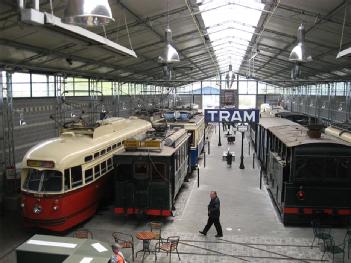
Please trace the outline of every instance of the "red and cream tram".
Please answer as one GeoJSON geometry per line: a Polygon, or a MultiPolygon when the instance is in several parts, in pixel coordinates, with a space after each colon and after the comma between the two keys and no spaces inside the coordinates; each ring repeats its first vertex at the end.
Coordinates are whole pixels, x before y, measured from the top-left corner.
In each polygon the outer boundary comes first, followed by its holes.
{"type": "Polygon", "coordinates": [[[150,122],[133,117],[127,118],[112,118],[99,121],[95,127],[85,127],[78,125],[63,130],[60,137],[47,140],[35,146],[29,150],[23,159],[21,177],[22,203],[21,203],[24,219],[27,226],[43,228],[55,231],[64,231],[76,225],[94,215],[100,200],[108,191],[111,186],[108,182],[112,176],[113,164],[112,155],[124,150],[123,141],[128,138],[142,133],[151,128],[150,122]]]}

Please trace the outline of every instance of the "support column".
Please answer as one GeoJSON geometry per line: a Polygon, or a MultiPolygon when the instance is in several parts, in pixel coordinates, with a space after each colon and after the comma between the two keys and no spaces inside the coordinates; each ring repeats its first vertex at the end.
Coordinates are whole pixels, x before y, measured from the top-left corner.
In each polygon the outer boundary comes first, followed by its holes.
{"type": "Polygon", "coordinates": [[[5,153],[4,136],[5,130],[4,123],[5,125],[4,120],[3,93],[3,86],[4,88],[3,79],[3,75],[1,70],[0,73],[0,207],[2,207],[4,186],[3,185],[5,173],[5,153]]]}

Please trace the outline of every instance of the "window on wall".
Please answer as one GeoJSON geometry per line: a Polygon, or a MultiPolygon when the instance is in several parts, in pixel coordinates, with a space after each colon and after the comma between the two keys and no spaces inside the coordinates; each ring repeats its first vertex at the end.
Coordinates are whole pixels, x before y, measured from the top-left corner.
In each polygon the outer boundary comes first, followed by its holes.
{"type": "Polygon", "coordinates": [[[243,109],[256,108],[256,95],[239,95],[239,108],[243,109]]]}
{"type": "Polygon", "coordinates": [[[267,94],[274,94],[275,90],[275,86],[268,84],[267,85],[267,94]]]}
{"type": "Polygon", "coordinates": [[[65,96],[73,96],[75,95],[74,90],[74,78],[65,78],[63,83],[64,83],[64,87],[63,89],[65,92],[65,96]]]}
{"type": "Polygon", "coordinates": [[[267,84],[262,82],[258,82],[258,94],[267,94],[267,84]]]}
{"type": "Polygon", "coordinates": [[[345,83],[343,82],[337,82],[339,83],[335,83],[336,87],[336,96],[343,96],[347,95],[345,93],[346,88],[345,90],[345,83]]]}
{"type": "Polygon", "coordinates": [[[75,90],[71,93],[75,96],[89,96],[89,80],[84,78],[71,78],[71,81],[73,81],[72,85],[74,89],[75,90]]]}
{"type": "Polygon", "coordinates": [[[55,96],[55,77],[53,76],[49,76],[48,79],[48,96],[52,96],[51,97],[55,96]]]}
{"type": "Polygon", "coordinates": [[[13,74],[12,75],[12,83],[13,97],[30,97],[31,95],[30,88],[30,74],[24,73],[15,73],[13,74]]]}
{"type": "Polygon", "coordinates": [[[102,82],[102,92],[104,96],[112,95],[112,82],[102,82]]]}
{"type": "Polygon", "coordinates": [[[32,96],[35,97],[45,97],[49,96],[49,89],[48,80],[46,75],[32,74],[32,96]]]}
{"type": "Polygon", "coordinates": [[[239,94],[256,94],[256,87],[257,83],[256,81],[242,80],[240,81],[239,82],[239,94]]]}

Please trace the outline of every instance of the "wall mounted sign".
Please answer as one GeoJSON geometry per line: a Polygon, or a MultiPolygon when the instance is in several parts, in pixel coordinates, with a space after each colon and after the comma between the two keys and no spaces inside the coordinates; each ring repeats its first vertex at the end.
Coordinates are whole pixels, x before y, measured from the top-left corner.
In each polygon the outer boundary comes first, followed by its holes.
{"type": "Polygon", "coordinates": [[[259,110],[257,109],[205,109],[205,121],[208,122],[222,122],[239,123],[237,122],[244,123],[258,123],[259,121],[259,110]]]}

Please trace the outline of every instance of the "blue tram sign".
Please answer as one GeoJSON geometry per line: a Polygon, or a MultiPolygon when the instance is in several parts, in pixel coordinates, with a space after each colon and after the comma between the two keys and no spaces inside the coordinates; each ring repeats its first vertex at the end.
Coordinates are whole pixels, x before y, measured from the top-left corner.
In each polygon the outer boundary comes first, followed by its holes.
{"type": "Polygon", "coordinates": [[[237,122],[244,123],[258,123],[259,121],[259,110],[257,109],[205,109],[205,120],[207,123],[210,122],[229,122],[233,123],[237,122]]]}

